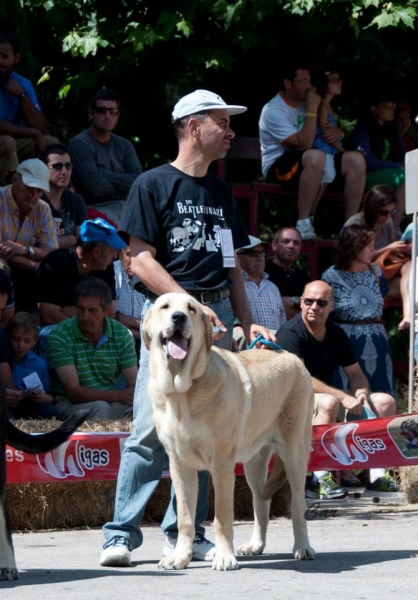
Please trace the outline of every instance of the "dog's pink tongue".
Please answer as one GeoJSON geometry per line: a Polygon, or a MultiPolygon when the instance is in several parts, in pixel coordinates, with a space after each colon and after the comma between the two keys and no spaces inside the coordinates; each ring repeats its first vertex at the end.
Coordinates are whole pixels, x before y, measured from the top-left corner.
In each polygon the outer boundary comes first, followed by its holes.
{"type": "Polygon", "coordinates": [[[169,353],[171,357],[180,360],[184,359],[187,355],[188,350],[186,340],[180,334],[176,334],[168,340],[167,348],[169,353]]]}

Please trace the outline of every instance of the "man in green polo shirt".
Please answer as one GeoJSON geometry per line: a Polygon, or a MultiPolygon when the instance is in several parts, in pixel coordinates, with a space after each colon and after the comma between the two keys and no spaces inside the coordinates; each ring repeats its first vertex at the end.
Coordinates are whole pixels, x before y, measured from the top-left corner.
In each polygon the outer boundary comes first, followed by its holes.
{"type": "Polygon", "coordinates": [[[137,360],[133,336],[124,325],[108,317],[112,301],[112,294],[108,284],[96,278],[87,278],[78,284],[75,291],[76,305],[76,315],[63,321],[55,327],[48,337],[48,356],[49,366],[53,371],[52,388],[59,417],[64,419],[78,410],[81,403],[84,408],[92,409],[92,417],[108,419],[119,418],[132,410],[133,395],[137,373],[137,360]],[[127,386],[123,390],[115,388],[121,374],[127,386]]]}

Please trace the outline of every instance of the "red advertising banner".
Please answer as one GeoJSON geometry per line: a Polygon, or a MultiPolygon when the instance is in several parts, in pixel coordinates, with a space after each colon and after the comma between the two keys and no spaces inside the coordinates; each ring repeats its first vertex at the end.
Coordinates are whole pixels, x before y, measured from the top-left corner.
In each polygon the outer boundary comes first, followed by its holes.
{"type": "MultiPolygon", "coordinates": [[[[336,424],[313,426],[313,432],[309,470],[330,470],[418,465],[418,413],[385,418],[380,418],[336,424]]],[[[7,483],[20,483],[31,482],[46,483],[64,481],[96,481],[113,480],[117,478],[121,452],[128,433],[114,432],[101,432],[97,433],[76,433],[66,442],[53,451],[36,456],[27,454],[6,446],[7,483]]],[[[242,474],[242,466],[237,464],[236,473],[242,474]]],[[[167,471],[164,476],[170,476],[167,471]]]]}

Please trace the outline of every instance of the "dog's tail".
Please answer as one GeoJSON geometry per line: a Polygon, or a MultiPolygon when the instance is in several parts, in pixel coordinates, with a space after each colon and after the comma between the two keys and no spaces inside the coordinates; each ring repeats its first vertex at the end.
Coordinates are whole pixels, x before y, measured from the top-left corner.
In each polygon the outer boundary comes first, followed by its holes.
{"type": "Polygon", "coordinates": [[[6,443],[18,450],[33,454],[37,454],[50,451],[66,441],[71,434],[86,420],[91,413],[91,410],[80,410],[75,413],[58,427],[52,431],[42,434],[29,434],[17,428],[9,421],[7,421],[6,428],[6,443]]]}
{"type": "Polygon", "coordinates": [[[281,488],[287,480],[283,460],[275,453],[273,467],[268,477],[268,478],[261,491],[261,497],[266,500],[271,499],[275,492],[281,488]]]}

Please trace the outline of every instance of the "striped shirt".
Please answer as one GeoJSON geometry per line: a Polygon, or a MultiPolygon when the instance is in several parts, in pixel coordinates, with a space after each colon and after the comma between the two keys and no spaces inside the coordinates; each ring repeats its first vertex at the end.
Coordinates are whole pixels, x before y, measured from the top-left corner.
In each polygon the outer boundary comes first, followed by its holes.
{"type": "MultiPolygon", "coordinates": [[[[78,374],[80,386],[105,390],[114,390],[117,380],[122,370],[137,366],[137,359],[133,337],[129,330],[122,324],[110,318],[105,318],[104,335],[96,346],[81,333],[78,326],[77,315],[61,322],[53,329],[48,337],[48,362],[51,369],[68,365],[75,365],[78,374]]],[[[67,395],[55,372],[53,372],[52,389],[55,394],[67,395]]]]}
{"type": "Polygon", "coordinates": [[[143,294],[134,289],[132,280],[128,275],[124,269],[121,261],[119,259],[113,263],[115,276],[116,304],[116,311],[128,316],[138,319],[140,320],[145,299],[143,294]]]}
{"type": "Polygon", "coordinates": [[[39,199],[27,213],[22,224],[20,223],[19,214],[19,208],[12,195],[12,185],[0,188],[0,242],[5,241],[14,241],[26,246],[32,246],[42,248],[58,248],[58,243],[56,229],[53,220],[51,211],[47,203],[39,199]]]}
{"type": "Polygon", "coordinates": [[[260,287],[254,282],[250,280],[246,272],[242,271],[244,279],[247,296],[249,301],[254,323],[265,327],[276,332],[287,320],[283,304],[281,295],[276,285],[269,281],[267,272],[263,272],[260,287]]]}

